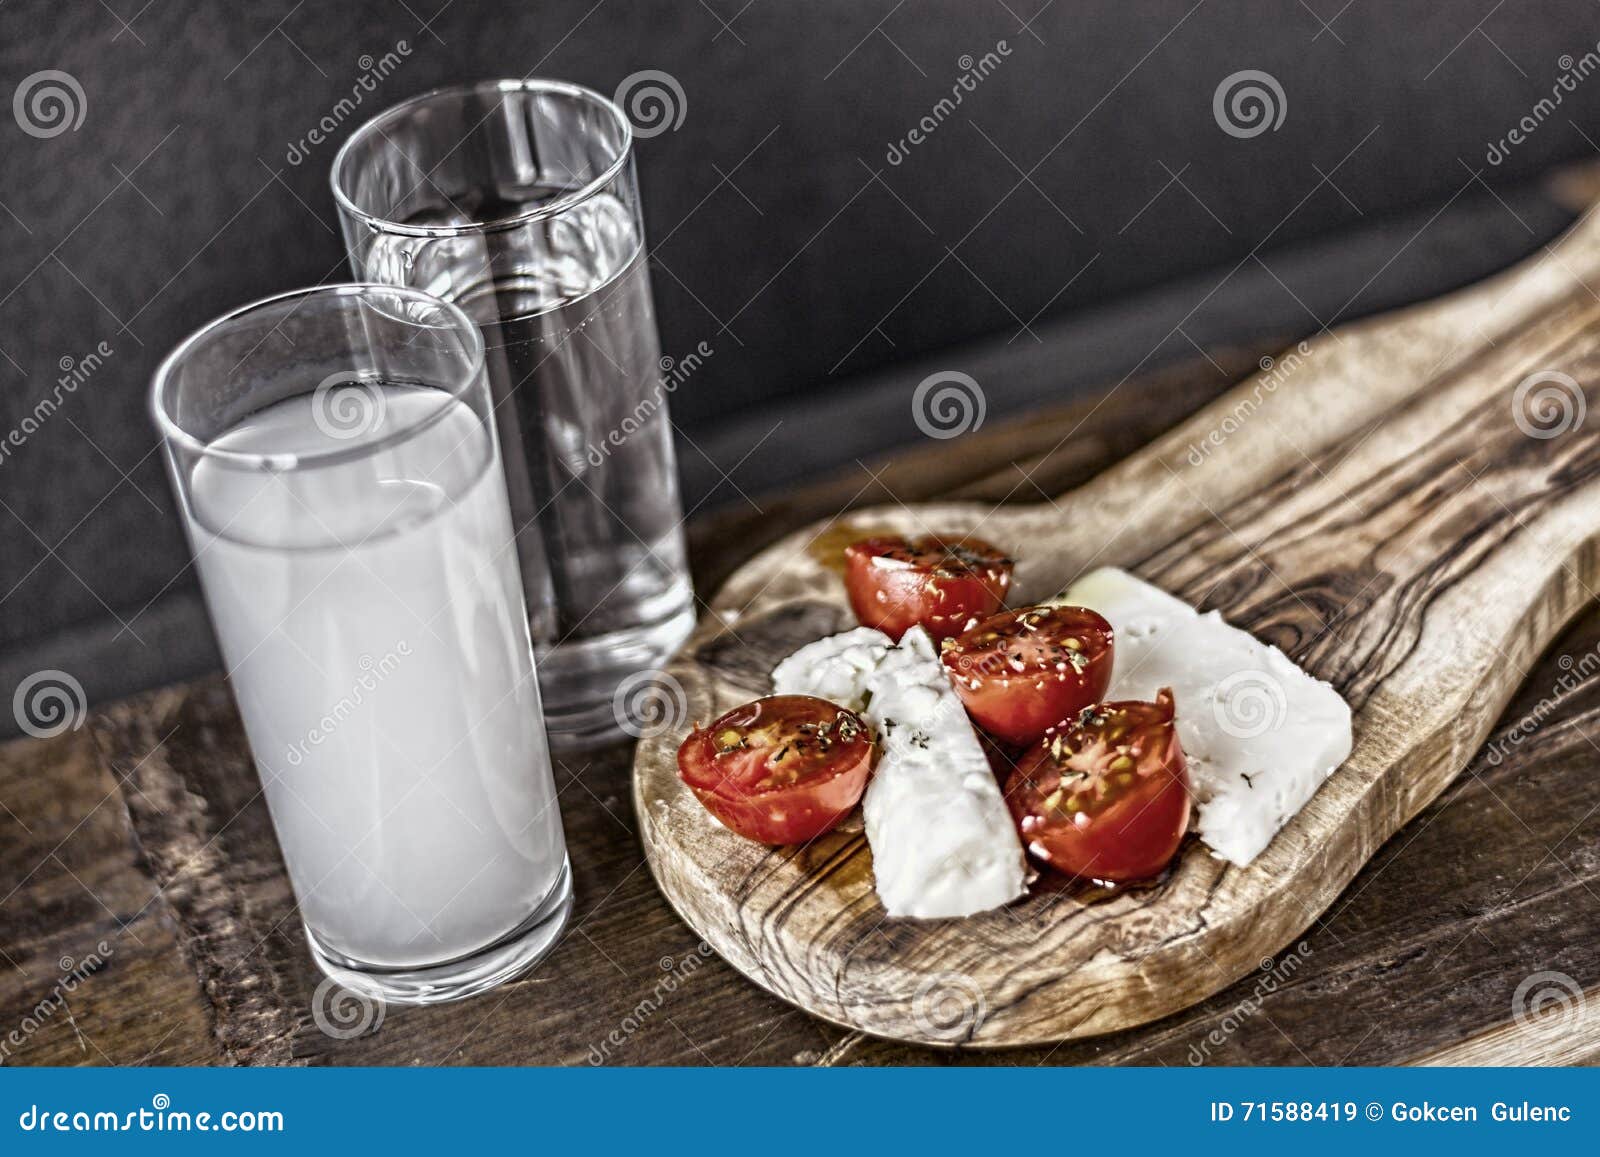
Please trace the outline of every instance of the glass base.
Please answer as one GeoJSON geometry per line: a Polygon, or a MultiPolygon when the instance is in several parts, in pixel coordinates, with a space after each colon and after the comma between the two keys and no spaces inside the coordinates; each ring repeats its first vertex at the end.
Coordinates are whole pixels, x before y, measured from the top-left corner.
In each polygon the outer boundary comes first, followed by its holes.
{"type": "Polygon", "coordinates": [[[640,736],[683,714],[682,692],[660,684],[651,678],[687,639],[696,621],[692,600],[674,614],[649,626],[564,642],[539,655],[536,661],[549,746],[554,750],[571,751],[640,736]]]}
{"type": "Polygon", "coordinates": [[[567,923],[574,902],[569,861],[564,860],[559,877],[543,904],[513,932],[473,954],[434,966],[404,969],[380,968],[362,964],[325,947],[309,927],[305,928],[313,959],[325,974],[353,992],[392,1004],[436,1004],[462,999],[485,992],[530,970],[556,945],[567,923]]]}

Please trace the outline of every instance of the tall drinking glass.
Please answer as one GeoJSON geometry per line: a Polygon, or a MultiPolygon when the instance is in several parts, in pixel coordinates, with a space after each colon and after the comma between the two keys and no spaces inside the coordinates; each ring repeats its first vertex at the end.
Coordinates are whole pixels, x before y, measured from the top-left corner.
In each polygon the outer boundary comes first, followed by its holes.
{"type": "Polygon", "coordinates": [[[457,308],[410,289],[350,284],[302,291],[260,301],[216,320],[187,339],[161,365],[152,384],[152,407],[197,568],[314,956],[322,967],[351,986],[403,1002],[431,1002],[471,995],[524,970],[553,945],[571,909],[570,876],[545,735],[479,332],[457,308]]]}
{"type": "Polygon", "coordinates": [[[333,162],[332,183],[353,268],[360,279],[418,287],[459,306],[482,327],[549,730],[557,745],[575,746],[614,736],[631,723],[623,690],[630,677],[659,665],[687,636],[694,618],[662,364],[649,283],[629,121],[615,103],[579,86],[541,80],[487,82],[433,91],[389,109],[357,130],[333,162]]]}

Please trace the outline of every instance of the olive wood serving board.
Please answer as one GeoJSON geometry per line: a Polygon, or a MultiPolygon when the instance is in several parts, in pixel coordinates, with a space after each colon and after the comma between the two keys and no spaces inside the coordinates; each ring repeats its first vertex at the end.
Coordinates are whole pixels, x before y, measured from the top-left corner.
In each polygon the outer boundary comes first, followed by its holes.
{"type": "Polygon", "coordinates": [[[1591,213],[1555,247],[1491,280],[1437,301],[1332,331],[1302,344],[1164,437],[1074,491],[1038,505],[942,503],[874,507],[807,527],[760,553],[731,577],[665,675],[687,709],[638,745],[633,792],[643,842],[657,882],[682,918],[747,977],[817,1016],[885,1037],[930,1044],[1008,1047],[1104,1033],[1153,1020],[1197,1002],[1257,968],[1316,920],[1375,851],[1463,770],[1532,663],[1600,581],[1600,416],[1584,417],[1600,403],[1600,300],[1584,281],[1600,281],[1600,222],[1591,213]],[[1119,565],[1274,644],[1347,697],[1355,713],[1353,754],[1249,868],[1226,865],[1191,838],[1167,880],[1151,888],[1096,897],[1042,880],[1025,899],[973,918],[931,921],[887,918],[873,890],[871,855],[857,817],[806,847],[764,848],[718,827],[676,777],[675,750],[689,727],[770,690],[770,669],[797,646],[854,625],[836,563],[844,544],[871,531],[978,534],[1018,558],[1012,606],[1049,597],[1092,566],[1119,565]]]}

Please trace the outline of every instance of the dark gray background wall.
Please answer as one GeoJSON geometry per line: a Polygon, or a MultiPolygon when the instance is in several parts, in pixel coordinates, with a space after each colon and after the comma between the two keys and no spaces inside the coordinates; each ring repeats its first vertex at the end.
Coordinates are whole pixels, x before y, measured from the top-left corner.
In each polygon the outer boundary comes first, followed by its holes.
{"type": "Polygon", "coordinates": [[[1600,76],[1574,80],[1557,108],[1535,111],[1600,41],[1600,12],[1591,1],[1454,3],[997,0],[735,0],[490,4],[464,0],[10,3],[0,8],[0,98],[43,69],[66,71],[83,89],[81,126],[43,139],[0,108],[0,433],[17,428],[62,373],[104,341],[113,352],[47,422],[0,462],[0,692],[39,666],[67,666],[98,698],[204,667],[212,654],[143,402],[153,365],[183,335],[221,310],[278,290],[345,276],[325,173],[339,142],[369,112],[434,85],[483,76],[538,74],[575,80],[608,93],[641,69],[670,73],[685,94],[682,126],[639,144],[664,350],[681,355],[705,340],[716,352],[674,399],[689,503],[723,501],[773,485],[821,465],[913,439],[908,392],[930,365],[974,371],[995,414],[1234,337],[1299,333],[1470,280],[1544,243],[1567,219],[1529,184],[1555,163],[1593,155],[1600,136],[1600,76]],[[1282,125],[1247,139],[1222,131],[1212,109],[1219,83],[1245,68],[1270,73],[1285,93],[1282,125]],[[295,165],[289,151],[400,40],[410,52],[353,115],[295,165]],[[886,155],[990,51],[1000,62],[899,164],[886,155]],[[1491,146],[1530,115],[1538,127],[1491,164],[1491,146]],[[782,420],[782,452],[742,456],[782,420]]]}

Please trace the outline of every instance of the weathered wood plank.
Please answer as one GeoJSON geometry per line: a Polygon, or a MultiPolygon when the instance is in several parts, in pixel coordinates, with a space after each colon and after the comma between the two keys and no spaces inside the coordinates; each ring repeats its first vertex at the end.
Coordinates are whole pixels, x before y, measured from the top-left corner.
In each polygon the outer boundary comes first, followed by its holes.
{"type": "Polygon", "coordinates": [[[1417,1057],[1410,1064],[1433,1066],[1589,1066],[1600,1062],[1600,989],[1576,994],[1572,1013],[1550,1014],[1542,1019],[1501,1025],[1456,1044],[1417,1057]]]}
{"type": "Polygon", "coordinates": [[[209,1007],[187,962],[184,933],[146,870],[118,780],[106,769],[86,731],[77,729],[48,740],[22,740],[0,745],[0,1064],[208,1063],[221,1059],[213,1047],[209,1007]]]}
{"type": "MultiPolygon", "coordinates": [[[[292,1049],[309,1063],[588,1063],[595,1047],[609,1064],[833,1063],[1188,1063],[1190,1049],[1252,994],[1249,980],[1176,1018],[1125,1034],[1049,1049],[963,1054],[930,1051],[851,1034],[814,1020],[762,991],[714,957],[656,1000],[662,957],[682,961],[696,940],[655,891],[636,845],[602,810],[604,800],[627,798],[629,750],[605,750],[564,770],[562,802],[578,876],[577,934],[534,977],[450,1010],[389,1010],[378,1034],[349,1042],[324,1036],[311,1019],[311,995],[318,981],[293,924],[243,959],[234,975],[288,975],[295,984],[283,1007],[296,1024],[292,1049]]],[[[1600,974],[1600,908],[1585,890],[1517,887],[1533,863],[1481,800],[1452,821],[1466,777],[1391,841],[1337,902],[1294,981],[1271,994],[1211,1056],[1216,1063],[1304,1063],[1300,1049],[1320,1060],[1341,1060],[1333,1045],[1355,1046],[1348,1063],[1402,1062],[1512,1021],[1510,1000],[1518,983],[1533,972],[1557,967],[1591,985],[1600,974]],[[1323,1036],[1339,1025],[1349,994],[1371,987],[1380,1024],[1408,1012],[1399,1028],[1321,1047],[1323,1036]],[[1482,981],[1456,992],[1431,974],[1441,957],[1482,981]],[[1420,937],[1424,950],[1395,956],[1384,945],[1420,937]]],[[[0,947],[31,969],[31,980],[0,958],[0,1034],[49,992],[40,982],[61,952],[91,949],[105,912],[58,870],[79,898],[64,905],[24,876],[114,785],[79,735],[45,743],[28,741],[0,749],[0,801],[27,821],[35,843],[19,840],[0,811],[0,892],[24,885],[0,906],[0,947]]],[[[895,492],[935,498],[941,458],[961,456],[965,496],[1000,501],[1017,481],[1008,463],[1070,436],[1039,477],[1055,493],[1078,484],[1231,383],[1199,359],[1192,365],[1128,383],[1074,432],[1094,401],[1015,424],[994,424],[975,437],[871,463],[895,492]]],[[[50,1051],[16,1051],[20,1063],[205,1063],[225,1060],[180,923],[163,911],[134,923],[150,952],[120,954],[82,986],[98,1012],[76,1018],[94,1042],[84,1053],[65,1023],[35,1034],[50,1051]]],[[[1537,664],[1489,744],[1506,747],[1499,767],[1475,763],[1502,792],[1538,790],[1569,801],[1569,827],[1547,833],[1555,841],[1597,801],[1580,793],[1595,781],[1600,755],[1588,738],[1600,709],[1600,686],[1588,668],[1524,743],[1508,746],[1505,732],[1571,675],[1559,659],[1581,660],[1600,643],[1600,613],[1590,613],[1537,664]]],[[[875,500],[865,469],[776,500],[757,496],[766,513],[729,510],[691,527],[702,591],[708,591],[758,544],[751,533],[775,537],[822,513],[875,500]]],[[[130,817],[115,799],[116,839],[67,842],[60,854],[75,869],[122,876],[137,885],[135,910],[153,891],[130,817]]],[[[96,732],[107,752],[137,762],[147,728],[135,720],[170,710],[158,694],[131,701],[96,732]]],[[[194,727],[226,731],[238,725],[214,691],[195,688],[194,727]]],[[[1573,834],[1567,860],[1595,893],[1594,830],[1573,834]]],[[[1232,373],[1254,367],[1257,351],[1218,359],[1232,373]]],[[[231,861],[218,869],[231,888],[244,884],[231,861]]],[[[254,777],[250,770],[219,765],[208,774],[254,777]]],[[[632,809],[611,807],[630,829],[632,809]]]]}
{"type": "MultiPolygon", "coordinates": [[[[109,760],[153,796],[170,796],[183,802],[172,809],[135,804],[119,813],[153,851],[138,867],[151,891],[164,879],[178,915],[166,917],[182,939],[159,977],[144,977],[153,1004],[184,995],[205,1029],[183,1062],[280,1061],[286,1033],[292,1057],[314,1063],[587,1063],[596,1058],[611,1063],[805,1063],[832,1047],[839,1033],[761,992],[712,955],[671,993],[659,992],[662,959],[685,961],[699,942],[662,901],[644,865],[628,800],[631,748],[614,748],[563,763],[557,773],[580,896],[572,934],[535,977],[458,1008],[386,1010],[386,1029],[353,1041],[328,1037],[313,1017],[318,976],[306,955],[271,833],[231,704],[218,683],[206,683],[139,697],[99,715],[93,728],[109,760]],[[250,993],[270,993],[280,1006],[257,1037],[272,1053],[241,1054],[237,1043],[266,1012],[250,993]]],[[[1136,413],[1083,400],[1019,421],[996,424],[956,444],[895,454],[801,491],[702,518],[690,526],[703,591],[753,549],[752,535],[780,533],[813,515],[873,500],[875,484],[933,494],[955,479],[1003,498],[1012,485],[998,474],[1017,454],[1032,457],[1054,478],[1087,476],[1231,384],[1231,377],[1199,360],[1128,384],[1128,397],[1143,399],[1136,413]]],[[[1258,353],[1221,351],[1214,357],[1234,373],[1254,367],[1258,353]]],[[[11,774],[25,779],[37,744],[23,743],[11,774]]],[[[0,906],[0,918],[33,925],[45,914],[0,906]]],[[[106,1055],[123,1064],[143,1055],[112,1041],[106,1055]]]]}

